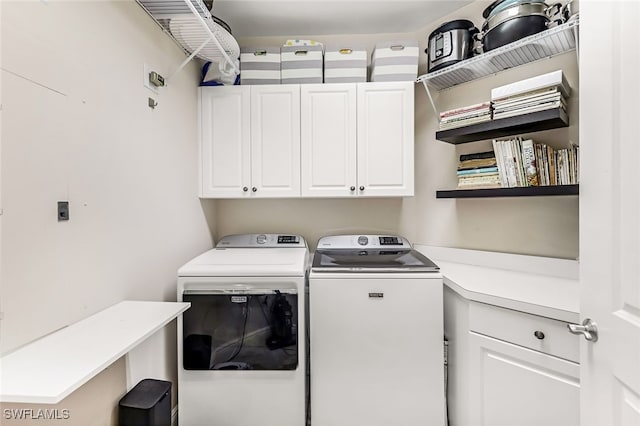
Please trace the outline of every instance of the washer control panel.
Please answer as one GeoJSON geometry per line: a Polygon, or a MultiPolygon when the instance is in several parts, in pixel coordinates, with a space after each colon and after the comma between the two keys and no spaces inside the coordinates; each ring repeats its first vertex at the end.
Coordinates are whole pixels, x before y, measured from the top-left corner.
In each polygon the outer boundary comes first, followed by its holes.
{"type": "Polygon", "coordinates": [[[261,248],[284,247],[298,248],[302,247],[306,247],[306,242],[302,236],[290,234],[235,234],[223,237],[216,246],[216,248],[261,248]]]}
{"type": "Polygon", "coordinates": [[[407,239],[401,236],[381,235],[340,235],[338,236],[330,236],[322,237],[318,242],[318,249],[342,249],[365,248],[387,248],[410,249],[411,245],[407,239]]]}

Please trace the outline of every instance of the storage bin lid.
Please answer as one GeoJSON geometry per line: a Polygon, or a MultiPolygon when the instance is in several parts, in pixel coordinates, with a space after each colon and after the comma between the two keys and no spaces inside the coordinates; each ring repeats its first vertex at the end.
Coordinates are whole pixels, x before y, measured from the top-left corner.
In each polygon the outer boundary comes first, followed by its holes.
{"type": "Polygon", "coordinates": [[[119,400],[119,405],[144,410],[152,409],[171,389],[171,382],[154,379],[143,379],[123,397],[119,400]]]}

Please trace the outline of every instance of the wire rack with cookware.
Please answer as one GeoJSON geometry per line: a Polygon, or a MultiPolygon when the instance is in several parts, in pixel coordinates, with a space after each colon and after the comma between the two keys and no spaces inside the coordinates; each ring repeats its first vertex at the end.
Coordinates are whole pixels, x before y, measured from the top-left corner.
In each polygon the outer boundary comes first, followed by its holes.
{"type": "Polygon", "coordinates": [[[542,0],[497,0],[484,10],[483,15],[486,19],[480,31],[474,27],[471,21],[460,20],[442,25],[429,35],[426,52],[427,56],[428,73],[418,77],[416,81],[423,83],[435,115],[440,116],[431,95],[430,88],[441,90],[471,81],[538,60],[551,57],[574,50],[578,53],[579,47],[578,28],[580,23],[576,0],[571,0],[563,6],[558,3],[549,6],[542,0]],[[451,49],[446,49],[451,45],[458,49],[458,53],[450,53],[449,58],[443,58],[443,54],[438,55],[438,49],[443,49],[443,53],[449,53],[451,49]],[[469,37],[474,37],[476,44],[472,51],[469,50],[469,37]],[[437,38],[446,31],[452,34],[444,36],[445,42],[438,42],[437,38]],[[446,43],[447,39],[466,41],[457,43],[446,43]]]}

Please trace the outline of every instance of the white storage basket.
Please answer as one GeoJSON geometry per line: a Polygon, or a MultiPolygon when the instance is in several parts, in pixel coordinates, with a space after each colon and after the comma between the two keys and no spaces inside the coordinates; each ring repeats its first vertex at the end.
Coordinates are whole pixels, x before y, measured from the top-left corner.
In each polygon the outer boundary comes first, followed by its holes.
{"type": "Polygon", "coordinates": [[[280,48],[281,60],[281,80],[282,84],[286,84],[297,83],[301,84],[314,83],[323,83],[323,47],[320,45],[312,45],[310,46],[284,46],[280,48]]]}
{"type": "Polygon", "coordinates": [[[281,66],[280,47],[245,47],[241,48],[240,59],[240,67],[241,71],[240,78],[240,83],[244,85],[269,84],[280,84],[281,80],[281,66]]]}
{"type": "Polygon", "coordinates": [[[324,83],[342,83],[367,82],[367,52],[365,46],[346,43],[337,45],[327,45],[324,57],[324,83]]]}
{"type": "Polygon", "coordinates": [[[417,77],[418,67],[419,49],[417,41],[390,41],[377,44],[372,55],[372,66],[371,81],[414,81],[417,77]]]}

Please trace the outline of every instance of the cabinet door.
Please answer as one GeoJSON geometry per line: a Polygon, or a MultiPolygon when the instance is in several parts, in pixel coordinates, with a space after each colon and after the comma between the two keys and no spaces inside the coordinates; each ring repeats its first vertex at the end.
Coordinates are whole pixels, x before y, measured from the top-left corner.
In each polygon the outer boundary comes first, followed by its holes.
{"type": "Polygon", "coordinates": [[[357,156],[358,194],[365,196],[413,196],[414,190],[414,82],[386,82],[382,83],[359,83],[357,90],[357,124],[357,156]]]}
{"type": "Polygon", "coordinates": [[[265,85],[263,86],[251,86],[251,141],[252,195],[258,197],[287,197],[300,196],[300,85],[265,85]]]}
{"type": "Polygon", "coordinates": [[[579,426],[579,364],[472,332],[470,332],[470,386],[469,393],[472,397],[469,406],[469,421],[478,426],[579,426]]]}
{"type": "Polygon", "coordinates": [[[320,85],[301,85],[301,130],[302,196],[310,197],[355,196],[357,187],[356,164],[356,84],[342,84],[320,85]]]}
{"type": "Polygon", "coordinates": [[[248,196],[249,192],[245,192],[241,189],[250,185],[251,178],[250,163],[250,87],[234,87],[201,87],[199,93],[200,147],[200,197],[209,197],[232,198],[248,196]]]}

